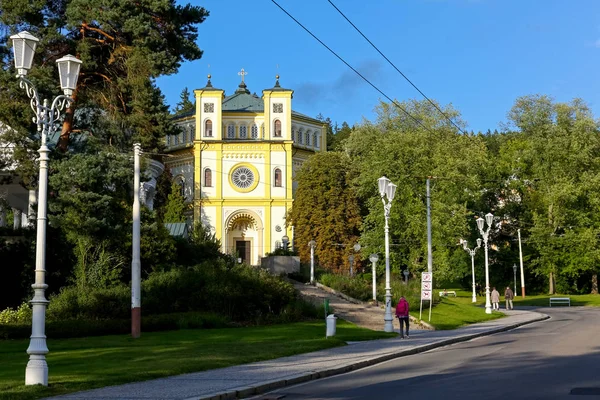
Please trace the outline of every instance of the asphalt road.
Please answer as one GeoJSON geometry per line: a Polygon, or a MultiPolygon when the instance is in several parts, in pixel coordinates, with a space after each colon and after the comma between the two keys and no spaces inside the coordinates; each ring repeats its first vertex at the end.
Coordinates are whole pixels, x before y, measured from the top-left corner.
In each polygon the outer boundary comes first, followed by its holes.
{"type": "Polygon", "coordinates": [[[576,307],[538,309],[552,317],[548,320],[528,325],[509,331],[437,349],[424,353],[400,358],[350,373],[286,388],[257,397],[257,399],[328,399],[332,400],[353,399],[463,399],[559,399],[582,400],[600,399],[600,309],[576,307]]]}

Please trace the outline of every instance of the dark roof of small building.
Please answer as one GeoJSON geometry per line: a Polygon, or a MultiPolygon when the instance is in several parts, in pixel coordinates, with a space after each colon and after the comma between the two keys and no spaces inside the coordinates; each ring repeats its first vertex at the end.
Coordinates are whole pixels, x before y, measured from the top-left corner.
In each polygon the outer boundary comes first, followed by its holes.
{"type": "Polygon", "coordinates": [[[185,223],[164,223],[165,226],[169,232],[171,236],[187,238],[188,236],[188,225],[185,223]]]}

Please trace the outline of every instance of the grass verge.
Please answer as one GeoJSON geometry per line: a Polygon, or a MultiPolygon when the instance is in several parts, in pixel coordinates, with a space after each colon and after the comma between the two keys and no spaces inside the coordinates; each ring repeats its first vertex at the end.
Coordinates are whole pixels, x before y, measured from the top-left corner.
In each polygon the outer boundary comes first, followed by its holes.
{"type": "Polygon", "coordinates": [[[520,305],[545,307],[549,307],[549,298],[554,297],[567,297],[571,299],[571,306],[593,306],[600,307],[600,295],[596,294],[576,295],[549,295],[546,294],[542,295],[532,295],[534,296],[527,295],[524,300],[520,295],[515,297],[514,302],[514,306],[517,307],[520,305]]]}
{"type": "MultiPolygon", "coordinates": [[[[505,315],[496,311],[491,314],[486,314],[484,308],[482,307],[485,303],[485,298],[478,297],[478,301],[472,304],[472,293],[458,289],[447,289],[456,291],[458,297],[444,297],[440,298],[440,302],[433,307],[431,321],[428,321],[429,309],[428,303],[424,302],[423,306],[422,319],[432,325],[439,330],[449,330],[458,328],[465,325],[487,321],[503,317],[505,315]]],[[[416,311],[411,313],[413,316],[418,317],[418,304],[411,308],[416,311]]]]}
{"type": "Polygon", "coordinates": [[[393,337],[397,334],[367,330],[342,320],[338,320],[336,337],[325,339],[325,321],[317,321],[259,327],[198,330],[194,329],[174,331],[144,333],[140,339],[133,339],[128,335],[120,335],[67,339],[48,340],[49,387],[24,386],[24,375],[28,357],[25,352],[29,340],[0,341],[0,400],[26,400],[58,395],[101,387],[219,368],[310,352],[345,345],[345,341],[359,341],[393,337]]]}

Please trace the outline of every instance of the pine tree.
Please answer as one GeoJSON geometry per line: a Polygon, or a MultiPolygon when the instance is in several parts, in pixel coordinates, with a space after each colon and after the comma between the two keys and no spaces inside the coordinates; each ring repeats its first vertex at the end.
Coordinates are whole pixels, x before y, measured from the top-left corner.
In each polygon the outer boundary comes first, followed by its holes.
{"type": "MultiPolygon", "coordinates": [[[[76,103],[66,111],[58,146],[64,151],[68,150],[72,133],[87,133],[101,138],[107,143],[128,149],[134,140],[141,142],[146,152],[161,148],[163,135],[175,132],[164,98],[154,81],[158,76],[176,73],[182,61],[199,59],[203,53],[196,44],[198,26],[209,14],[204,8],[190,5],[177,5],[175,0],[158,0],[139,2],[117,2],[106,0],[57,0],[47,2],[4,1],[0,3],[0,27],[3,34],[0,38],[0,58],[9,68],[0,68],[0,119],[24,136],[36,130],[31,125],[31,114],[26,96],[16,82],[11,53],[7,51],[9,35],[25,28],[40,39],[35,65],[28,77],[39,86],[42,98],[50,98],[59,92],[54,60],[69,53],[77,55],[83,62],[77,87],[73,94],[76,103]]],[[[12,136],[11,141],[18,145],[25,141],[12,136]]]]}
{"type": "Polygon", "coordinates": [[[180,186],[175,183],[173,183],[171,187],[171,192],[168,197],[163,219],[165,223],[172,223],[185,222],[186,218],[184,214],[188,207],[182,194],[180,186]]]}
{"type": "Polygon", "coordinates": [[[178,115],[193,111],[194,111],[194,104],[190,99],[190,93],[187,87],[185,87],[182,91],[180,95],[180,100],[177,104],[175,110],[175,115],[178,115]]]}

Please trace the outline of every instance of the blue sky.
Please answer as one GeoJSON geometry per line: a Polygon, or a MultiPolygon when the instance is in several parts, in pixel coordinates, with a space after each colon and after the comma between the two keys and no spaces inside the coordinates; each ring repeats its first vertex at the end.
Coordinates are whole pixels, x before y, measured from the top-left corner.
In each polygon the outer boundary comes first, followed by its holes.
{"type": "MultiPolygon", "coordinates": [[[[576,97],[584,98],[597,116],[600,111],[600,0],[372,0],[331,0],[391,61],[429,97],[445,105],[450,103],[460,111],[468,129],[477,131],[498,128],[517,97],[529,94],[547,94],[559,101],[568,101],[576,97]]],[[[248,72],[246,80],[249,90],[260,95],[262,90],[273,86],[276,74],[280,74],[280,85],[294,90],[293,106],[295,110],[311,116],[321,113],[340,123],[345,120],[351,125],[374,117],[373,109],[382,97],[286,15],[271,0],[191,0],[191,4],[204,6],[211,14],[199,27],[198,44],[205,53],[200,60],[184,63],[177,74],[159,78],[158,84],[170,105],[175,105],[183,88],[193,89],[205,86],[207,73],[212,74],[212,84],[231,94],[240,82],[239,72],[242,67],[248,72]]],[[[390,97],[402,100],[421,97],[337,12],[326,0],[277,0],[279,4],[390,97]]]]}

